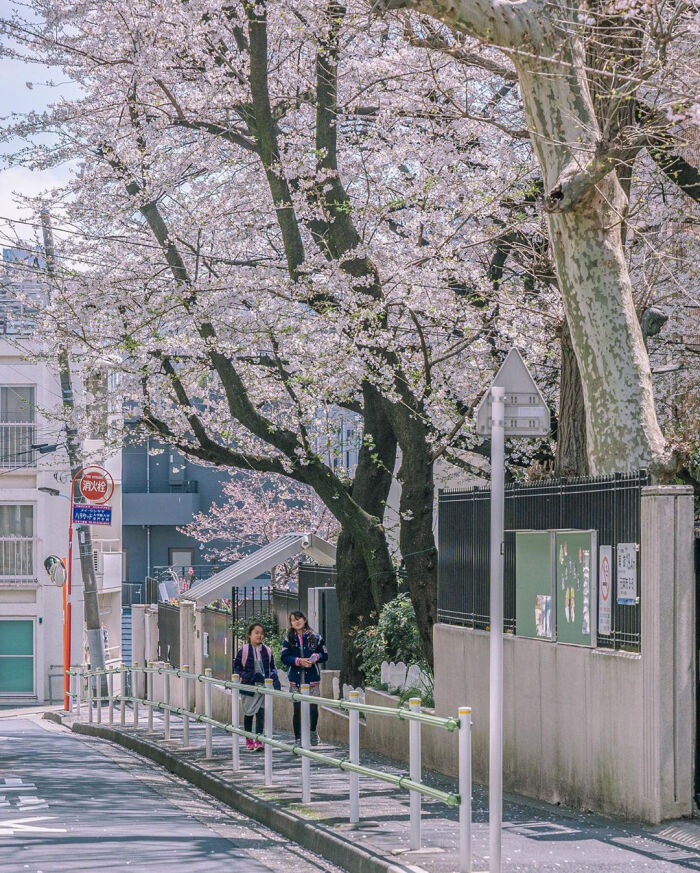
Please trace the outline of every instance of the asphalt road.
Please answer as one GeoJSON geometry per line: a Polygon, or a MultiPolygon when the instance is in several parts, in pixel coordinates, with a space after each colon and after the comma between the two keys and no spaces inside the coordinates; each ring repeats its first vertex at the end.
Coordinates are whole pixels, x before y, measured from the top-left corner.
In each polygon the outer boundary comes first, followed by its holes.
{"type": "Polygon", "coordinates": [[[79,737],[54,724],[27,718],[0,718],[0,870],[5,873],[116,873],[120,871],[147,871],[151,873],[204,873],[226,871],[252,873],[340,873],[336,867],[312,856],[161,769],[110,743],[79,737]]]}

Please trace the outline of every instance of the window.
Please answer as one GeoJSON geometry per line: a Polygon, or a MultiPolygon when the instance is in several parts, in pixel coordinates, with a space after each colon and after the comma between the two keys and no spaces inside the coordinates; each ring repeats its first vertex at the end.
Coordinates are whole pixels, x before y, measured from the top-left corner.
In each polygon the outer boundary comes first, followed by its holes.
{"type": "Polygon", "coordinates": [[[32,505],[12,504],[0,504],[0,579],[25,580],[33,580],[35,576],[34,555],[35,551],[34,528],[34,509],[32,505]]]}
{"type": "Polygon", "coordinates": [[[194,559],[194,548],[169,548],[169,566],[186,571],[193,565],[194,559]]]}
{"type": "Polygon", "coordinates": [[[30,447],[35,441],[35,390],[33,386],[0,386],[0,467],[15,468],[35,465],[36,454],[30,447]]]}

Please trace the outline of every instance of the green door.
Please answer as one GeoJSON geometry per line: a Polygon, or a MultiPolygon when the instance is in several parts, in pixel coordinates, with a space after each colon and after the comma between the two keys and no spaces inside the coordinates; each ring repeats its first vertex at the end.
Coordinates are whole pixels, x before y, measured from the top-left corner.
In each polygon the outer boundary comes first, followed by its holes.
{"type": "Polygon", "coordinates": [[[34,620],[20,620],[0,619],[0,695],[34,694],[34,620]]]}

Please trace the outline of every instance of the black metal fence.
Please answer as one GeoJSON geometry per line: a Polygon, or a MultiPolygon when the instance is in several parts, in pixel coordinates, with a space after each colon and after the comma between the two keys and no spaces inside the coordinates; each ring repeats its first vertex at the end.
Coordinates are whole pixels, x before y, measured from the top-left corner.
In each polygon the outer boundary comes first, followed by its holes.
{"type": "Polygon", "coordinates": [[[160,602],[158,606],[158,659],[168,663],[174,667],[180,667],[180,634],[179,605],[160,602]]]}
{"type": "Polygon", "coordinates": [[[122,582],[122,607],[127,608],[133,605],[157,603],[159,601],[158,586],[158,581],[151,577],[147,577],[143,582],[122,582]]]}
{"type": "MultiPolygon", "coordinates": [[[[641,532],[641,488],[649,482],[646,471],[636,473],[594,478],[558,479],[526,484],[507,485],[505,490],[504,625],[506,631],[515,632],[515,532],[522,530],[597,530],[598,544],[616,547],[618,543],[639,543],[641,532]]],[[[442,491],[439,496],[438,620],[450,624],[486,629],[489,625],[490,489],[476,488],[468,491],[442,491]]],[[[613,559],[613,611],[610,635],[598,634],[598,646],[639,650],[640,644],[640,614],[641,610],[640,561],[637,561],[637,589],[639,595],[637,605],[617,605],[616,563],[613,559]]]]}

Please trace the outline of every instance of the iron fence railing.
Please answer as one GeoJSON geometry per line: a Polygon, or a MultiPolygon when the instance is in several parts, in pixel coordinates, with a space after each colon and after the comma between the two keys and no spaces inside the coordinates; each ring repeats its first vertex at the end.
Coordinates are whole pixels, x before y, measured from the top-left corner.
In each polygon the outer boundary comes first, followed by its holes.
{"type": "Polygon", "coordinates": [[[37,452],[30,447],[35,443],[36,426],[32,423],[16,423],[0,423],[0,468],[11,469],[22,467],[30,467],[36,464],[37,452]]]}
{"type": "MultiPolygon", "coordinates": [[[[598,544],[616,547],[618,543],[639,543],[641,534],[641,491],[648,482],[647,472],[641,472],[594,478],[561,479],[505,486],[504,596],[504,629],[515,633],[515,532],[519,530],[545,530],[560,529],[597,530],[598,544]]],[[[438,621],[484,629],[489,628],[489,579],[490,489],[475,488],[469,491],[442,491],[439,496],[438,565],[438,621]]],[[[610,634],[598,634],[598,647],[639,650],[640,646],[641,586],[641,561],[637,561],[637,588],[640,597],[636,605],[617,605],[616,563],[613,559],[613,612],[610,634]]]]}

